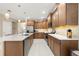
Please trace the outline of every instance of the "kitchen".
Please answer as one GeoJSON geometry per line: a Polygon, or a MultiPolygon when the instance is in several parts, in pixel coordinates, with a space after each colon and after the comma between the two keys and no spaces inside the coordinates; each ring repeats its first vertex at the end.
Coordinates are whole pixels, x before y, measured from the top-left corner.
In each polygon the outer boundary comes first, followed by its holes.
{"type": "Polygon", "coordinates": [[[33,3],[35,4],[30,3],[26,3],[22,4],[14,3],[13,4],[5,3],[1,4],[0,2],[0,12],[1,10],[0,15],[0,53],[1,51],[0,55],[3,56],[34,56],[32,55],[37,56],[68,56],[79,56],[79,50],[78,52],[79,46],[79,42],[78,44],[79,38],[79,34],[78,36],[79,30],[79,16],[78,18],[79,12],[79,4],[77,3],[33,3]],[[40,49],[40,53],[39,51],[40,49]]]}

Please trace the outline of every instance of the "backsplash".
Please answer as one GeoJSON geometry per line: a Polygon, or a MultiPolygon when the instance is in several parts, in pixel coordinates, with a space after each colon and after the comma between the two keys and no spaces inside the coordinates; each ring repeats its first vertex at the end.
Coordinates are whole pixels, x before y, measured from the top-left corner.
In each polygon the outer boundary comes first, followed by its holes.
{"type": "Polygon", "coordinates": [[[79,37],[78,33],[79,35],[79,26],[63,26],[61,27],[57,27],[56,30],[57,35],[58,34],[67,36],[67,30],[70,29],[72,30],[72,37],[79,37]]]}

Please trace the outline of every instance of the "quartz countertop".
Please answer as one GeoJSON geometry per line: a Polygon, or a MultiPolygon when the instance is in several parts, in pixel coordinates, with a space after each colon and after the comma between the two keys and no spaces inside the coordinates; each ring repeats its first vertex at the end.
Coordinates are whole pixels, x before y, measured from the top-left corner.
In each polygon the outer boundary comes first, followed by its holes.
{"type": "Polygon", "coordinates": [[[23,34],[18,34],[6,36],[0,37],[0,41],[22,41],[26,39],[24,38],[26,38],[33,34],[34,33],[30,33],[26,36],[22,35],[23,34]]]}
{"type": "Polygon", "coordinates": [[[79,40],[79,37],[75,37],[69,38],[63,35],[57,34],[47,34],[49,35],[56,38],[60,40],[79,40]]]}

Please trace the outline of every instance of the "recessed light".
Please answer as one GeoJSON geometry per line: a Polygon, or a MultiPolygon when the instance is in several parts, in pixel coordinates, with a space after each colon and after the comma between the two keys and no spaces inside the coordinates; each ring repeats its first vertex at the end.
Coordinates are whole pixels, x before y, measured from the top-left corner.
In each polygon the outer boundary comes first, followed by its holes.
{"type": "Polygon", "coordinates": [[[45,14],[47,12],[43,11],[42,10],[42,14],[45,14]]]}
{"type": "Polygon", "coordinates": [[[22,20],[18,20],[19,24],[21,21],[22,20]]]}
{"type": "Polygon", "coordinates": [[[10,16],[9,13],[5,13],[5,18],[8,19],[9,19],[10,16]]]}

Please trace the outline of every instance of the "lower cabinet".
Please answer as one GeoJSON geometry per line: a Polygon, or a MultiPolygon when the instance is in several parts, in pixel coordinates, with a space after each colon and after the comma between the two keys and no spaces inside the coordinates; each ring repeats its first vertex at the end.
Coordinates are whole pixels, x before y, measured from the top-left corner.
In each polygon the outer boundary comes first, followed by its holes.
{"type": "Polygon", "coordinates": [[[44,39],[45,37],[45,33],[40,33],[42,32],[38,33],[34,33],[34,39],[44,39]]]}
{"type": "MultiPolygon", "coordinates": [[[[53,37],[49,35],[48,36],[48,45],[50,48],[52,52],[55,56],[67,56],[71,55],[71,50],[77,50],[78,48],[78,40],[61,40],[53,37]]],[[[62,39],[62,38],[61,37],[61,39],[62,39]]]]}
{"type": "Polygon", "coordinates": [[[53,51],[54,55],[58,56],[61,55],[61,50],[60,52],[61,46],[60,41],[56,39],[53,39],[53,51]]]}
{"type": "Polygon", "coordinates": [[[4,44],[4,55],[7,56],[27,56],[31,47],[33,40],[33,35],[29,36],[31,37],[26,38],[22,41],[5,41],[4,44]]]}
{"type": "Polygon", "coordinates": [[[4,48],[4,55],[7,56],[23,56],[23,52],[24,54],[23,49],[23,41],[5,41],[4,44],[5,45],[4,48]]]}

